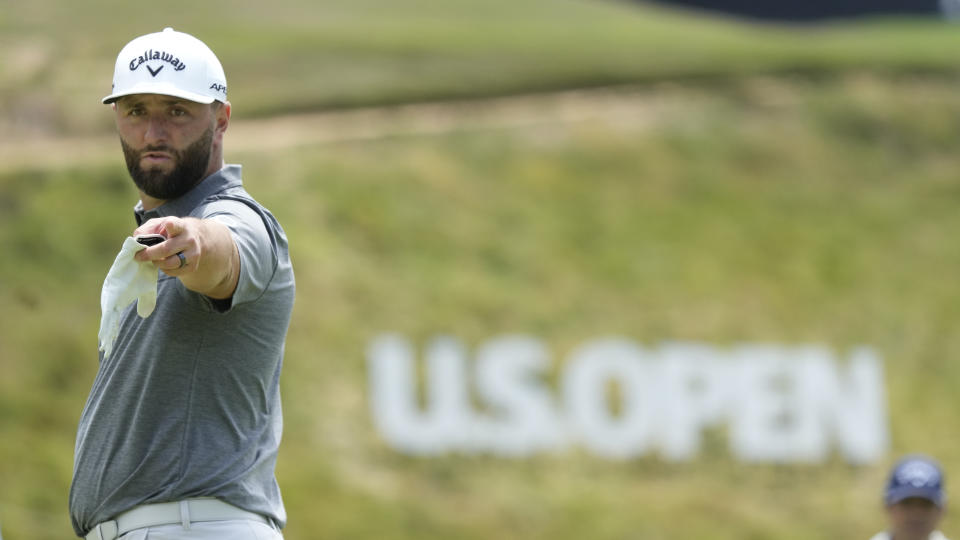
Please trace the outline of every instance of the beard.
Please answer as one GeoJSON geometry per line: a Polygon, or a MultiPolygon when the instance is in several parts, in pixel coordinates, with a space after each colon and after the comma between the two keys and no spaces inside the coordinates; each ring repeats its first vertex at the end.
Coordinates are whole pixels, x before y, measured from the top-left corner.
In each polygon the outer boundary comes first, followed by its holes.
{"type": "Polygon", "coordinates": [[[139,150],[131,148],[121,137],[121,143],[128,170],[134,182],[140,191],[155,199],[164,200],[176,199],[188,192],[203,179],[208,168],[212,148],[213,128],[211,127],[196,141],[183,150],[176,150],[166,145],[147,146],[139,150]],[[158,169],[143,169],[140,165],[142,153],[163,151],[173,156],[175,167],[168,174],[158,169]]]}

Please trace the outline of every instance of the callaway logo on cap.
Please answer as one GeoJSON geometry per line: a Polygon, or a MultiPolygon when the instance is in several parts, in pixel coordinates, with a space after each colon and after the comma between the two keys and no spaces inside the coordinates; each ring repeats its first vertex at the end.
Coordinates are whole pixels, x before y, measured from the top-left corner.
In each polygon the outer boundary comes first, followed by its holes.
{"type": "Polygon", "coordinates": [[[134,94],[163,94],[207,104],[217,100],[225,103],[227,87],[223,69],[218,59],[208,46],[191,35],[166,28],[161,32],[149,34],[134,39],[120,51],[115,66],[112,93],[103,99],[103,103],[108,104],[123,96],[134,94]]]}

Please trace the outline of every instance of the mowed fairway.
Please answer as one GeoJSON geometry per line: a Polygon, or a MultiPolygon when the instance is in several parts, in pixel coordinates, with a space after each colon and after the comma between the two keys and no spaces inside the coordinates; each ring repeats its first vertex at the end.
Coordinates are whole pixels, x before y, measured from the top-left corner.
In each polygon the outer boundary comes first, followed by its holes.
{"type": "MultiPolygon", "coordinates": [[[[952,277],[960,266],[960,185],[957,181],[960,105],[954,73],[937,45],[953,40],[950,26],[882,23],[825,30],[741,26],[602,2],[561,3],[561,8],[421,2],[408,11],[366,1],[352,6],[280,4],[271,10],[239,5],[214,25],[215,2],[184,11],[184,29],[221,38],[237,114],[227,138],[227,160],[244,164],[247,189],[275,212],[287,230],[298,280],[298,296],[288,342],[283,385],[286,426],[277,470],[290,517],[286,538],[487,539],[791,539],[868,537],[883,526],[879,495],[888,463],[900,452],[922,450],[941,457],[949,474],[960,469],[956,386],[960,287],[952,277]],[[698,460],[668,465],[654,453],[627,461],[605,461],[580,450],[516,461],[482,456],[404,457],[385,445],[370,421],[365,351],[372,337],[390,330],[420,343],[443,332],[472,346],[499,335],[524,332],[546,342],[558,370],[572,348],[591,338],[619,334],[651,347],[669,339],[725,346],[741,343],[823,344],[842,353],[861,343],[875,348],[885,361],[892,444],[888,462],[854,468],[836,457],[822,465],[744,465],[731,458],[723,428],[707,434],[698,460]],[[309,58],[332,56],[334,31],[311,33],[311,28],[339,28],[344,58],[383,58],[382,70],[358,60],[371,78],[417,56],[410,52],[417,28],[448,36],[440,22],[469,21],[483,28],[528,28],[529,42],[463,34],[476,51],[511,49],[488,57],[492,71],[519,60],[524,42],[530,47],[528,68],[502,71],[510,85],[451,92],[463,57],[446,60],[452,70],[411,94],[358,98],[353,106],[438,97],[462,99],[577,85],[578,79],[551,80],[531,68],[547,57],[545,20],[570,33],[583,32],[575,20],[598,16],[594,35],[613,40],[669,39],[665,20],[703,40],[683,42],[695,52],[658,64],[623,58],[644,75],[617,75],[633,85],[594,92],[439,105],[314,113],[339,103],[327,86],[277,61],[281,51],[316,50],[309,58]],[[669,72],[697,60],[725,76],[675,80],[669,72]],[[405,36],[387,43],[361,38],[358,27],[377,22],[381,36],[405,36]],[[784,36],[781,53],[752,49],[765,36],[784,36]],[[879,35],[904,36],[907,46],[865,46],[879,35]],[[258,78],[257,69],[273,62],[279,83],[258,78]],[[743,43],[725,64],[718,42],[743,43]],[[642,33],[622,29],[649,19],[659,24],[642,33]],[[806,73],[798,57],[824,68],[806,73]],[[299,85],[285,100],[265,99],[299,85]],[[261,29],[240,39],[259,17],[261,29]],[[878,65],[853,62],[871,54],[878,65]]],[[[64,539],[72,535],[66,511],[75,426],[96,368],[99,287],[120,243],[133,227],[129,209],[137,198],[109,130],[110,114],[96,103],[102,85],[51,68],[38,76],[51,95],[66,95],[67,81],[93,102],[70,103],[22,147],[36,152],[41,135],[67,145],[89,129],[110,146],[91,159],[18,161],[0,174],[0,330],[0,527],[6,538],[64,539]]],[[[159,26],[147,18],[113,28],[65,5],[62,12],[103,31],[96,39],[73,29],[40,35],[40,14],[4,23],[4,40],[65,40],[64,56],[90,53],[84,65],[108,78],[114,53],[130,35],[159,26]]],[[[435,44],[428,31],[420,50],[426,64],[460,49],[435,44]]],[[[27,82],[3,86],[5,103],[23,103],[27,82]]],[[[610,54],[596,53],[576,69],[589,72],[610,54]]],[[[370,89],[398,88],[404,73],[392,82],[373,80],[370,89]]],[[[949,516],[944,531],[956,536],[960,521],[949,516]]]]}
{"type": "Polygon", "coordinates": [[[81,3],[57,0],[5,4],[0,16],[0,141],[15,140],[31,135],[87,134],[109,131],[110,123],[96,104],[109,90],[115,55],[132,36],[158,31],[167,26],[202,36],[219,55],[228,75],[229,93],[240,114],[256,116],[342,107],[488,96],[681,79],[722,81],[753,73],[796,73],[818,76],[860,69],[893,73],[955,73],[960,34],[952,24],[930,20],[883,20],[815,26],[763,26],[624,2],[603,0],[530,0],[520,3],[510,1],[380,0],[283,0],[267,4],[218,0],[199,3],[180,0],[152,4],[105,0],[81,3]]]}

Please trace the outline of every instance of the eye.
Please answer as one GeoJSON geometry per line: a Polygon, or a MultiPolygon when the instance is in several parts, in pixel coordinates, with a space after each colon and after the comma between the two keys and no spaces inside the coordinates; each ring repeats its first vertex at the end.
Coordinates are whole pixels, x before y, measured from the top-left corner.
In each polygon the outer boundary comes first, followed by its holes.
{"type": "Polygon", "coordinates": [[[127,113],[128,116],[141,116],[146,113],[145,112],[143,108],[143,107],[138,106],[134,106],[129,109],[127,113]]]}
{"type": "Polygon", "coordinates": [[[184,108],[180,107],[173,107],[170,112],[171,116],[176,117],[185,117],[189,115],[189,111],[184,108]]]}

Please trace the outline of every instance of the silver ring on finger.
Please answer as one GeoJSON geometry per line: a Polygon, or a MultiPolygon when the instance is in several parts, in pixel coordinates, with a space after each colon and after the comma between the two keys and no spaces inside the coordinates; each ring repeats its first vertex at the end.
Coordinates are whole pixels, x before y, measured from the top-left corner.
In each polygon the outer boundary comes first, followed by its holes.
{"type": "Polygon", "coordinates": [[[187,262],[185,257],[182,251],[181,252],[177,252],[176,254],[179,259],[180,263],[178,267],[178,269],[182,268],[187,265],[187,262]]]}

